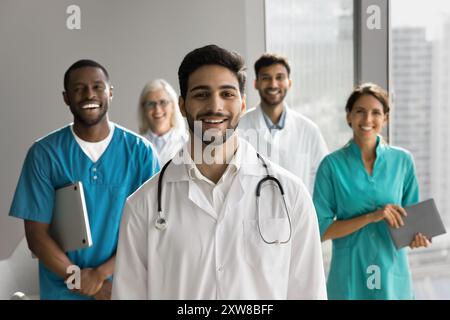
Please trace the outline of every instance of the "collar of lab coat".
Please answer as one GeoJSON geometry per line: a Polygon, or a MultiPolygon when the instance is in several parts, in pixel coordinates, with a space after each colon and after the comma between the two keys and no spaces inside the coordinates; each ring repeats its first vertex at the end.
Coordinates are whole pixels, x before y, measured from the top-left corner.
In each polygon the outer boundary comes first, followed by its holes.
{"type": "MultiPolygon", "coordinates": [[[[227,195],[222,212],[226,211],[229,212],[228,208],[232,209],[238,205],[246,193],[253,190],[249,190],[247,185],[243,179],[247,176],[264,176],[266,172],[261,162],[257,157],[256,150],[247,142],[239,137],[239,143],[238,148],[232,160],[239,162],[237,174],[227,195]]],[[[183,182],[188,183],[188,197],[193,203],[215,219],[221,220],[225,215],[215,211],[197,185],[189,176],[188,170],[190,165],[183,163],[183,161],[172,162],[167,169],[164,178],[164,182],[183,182]]],[[[180,150],[177,159],[182,159],[186,156],[190,157],[188,152],[189,142],[180,150]]]]}
{"type": "MultiPolygon", "coordinates": [[[[265,170],[257,156],[256,150],[248,142],[243,139],[239,138],[239,143],[237,151],[233,158],[238,169],[238,176],[261,176],[265,174],[265,170]]],[[[189,157],[191,163],[193,162],[188,152],[189,144],[189,140],[179,152],[176,158],[182,161],[174,161],[170,164],[165,173],[164,178],[165,182],[169,182],[190,181],[188,170],[189,165],[184,163],[185,157],[189,157]]]]}
{"type": "MultiPolygon", "coordinates": [[[[215,184],[201,173],[188,153],[183,153],[183,158],[187,168],[188,174],[192,179],[199,179],[213,185],[215,184]]],[[[236,174],[240,168],[241,161],[240,160],[241,154],[239,151],[238,153],[239,147],[231,157],[230,156],[229,164],[218,183],[223,180],[227,178],[236,174]]]]}
{"type": "Polygon", "coordinates": [[[264,112],[262,112],[263,117],[267,127],[271,130],[274,129],[281,130],[283,129],[285,125],[286,115],[286,110],[284,106],[279,120],[277,123],[273,123],[270,117],[264,112]]]}
{"type": "MultiPolygon", "coordinates": [[[[268,127],[264,119],[263,111],[260,104],[256,107],[257,117],[255,125],[256,125],[255,128],[258,128],[259,131],[264,134],[264,137],[268,140],[272,139],[272,136],[268,127]]],[[[290,109],[286,103],[284,103],[284,104],[285,120],[284,126],[282,130],[288,130],[288,126],[290,125],[291,121],[290,113],[290,109]]]]}

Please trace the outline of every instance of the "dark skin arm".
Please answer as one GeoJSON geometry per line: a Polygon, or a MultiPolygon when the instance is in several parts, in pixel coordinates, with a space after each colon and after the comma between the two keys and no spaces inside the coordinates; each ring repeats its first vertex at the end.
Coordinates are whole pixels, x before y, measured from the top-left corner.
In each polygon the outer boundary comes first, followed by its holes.
{"type": "Polygon", "coordinates": [[[40,261],[50,270],[64,279],[69,275],[66,272],[67,268],[73,264],[67,256],[61,249],[57,243],[53,240],[49,234],[49,224],[33,221],[25,220],[25,233],[29,249],[33,252],[40,261]]]}
{"type": "MultiPolygon", "coordinates": [[[[49,234],[50,224],[33,221],[25,220],[25,232],[29,249],[33,252],[40,261],[50,270],[65,280],[68,275],[66,271],[68,267],[74,264],[67,256],[49,234]]],[[[98,293],[104,296],[108,296],[104,291],[100,292],[107,278],[113,274],[115,259],[115,255],[106,262],[96,268],[86,268],[81,270],[81,288],[74,291],[84,295],[94,296],[98,293]]],[[[108,286],[104,289],[108,290],[108,286]]]]}
{"type": "Polygon", "coordinates": [[[103,283],[102,287],[94,296],[96,300],[111,300],[112,284],[112,282],[108,280],[105,280],[103,283]]]}
{"type": "Polygon", "coordinates": [[[80,293],[87,295],[93,296],[97,299],[104,299],[104,297],[108,295],[108,290],[110,295],[110,282],[106,279],[113,274],[115,262],[115,255],[107,261],[101,265],[96,268],[86,268],[81,270],[81,289],[80,293]],[[102,287],[106,284],[105,288],[102,287]]]}

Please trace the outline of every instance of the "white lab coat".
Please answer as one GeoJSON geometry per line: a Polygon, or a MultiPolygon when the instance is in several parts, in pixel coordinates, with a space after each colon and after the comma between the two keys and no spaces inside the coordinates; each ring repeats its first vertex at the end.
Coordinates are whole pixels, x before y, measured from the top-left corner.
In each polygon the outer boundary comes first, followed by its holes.
{"type": "Polygon", "coordinates": [[[166,141],[162,148],[160,148],[155,144],[154,137],[148,132],[143,136],[150,141],[154,146],[157,152],[158,159],[161,167],[168,161],[174,157],[187,141],[189,136],[187,131],[183,129],[178,129],[172,128],[167,134],[166,141]]]}
{"type": "Polygon", "coordinates": [[[244,138],[248,141],[257,149],[259,153],[267,157],[274,162],[298,176],[305,184],[312,195],[315,177],[318,167],[323,158],[327,155],[328,149],[317,125],[310,120],[294,110],[290,109],[285,103],[286,116],[285,127],[281,130],[277,130],[273,136],[271,134],[264,120],[261,107],[259,106],[248,111],[242,118],[239,124],[240,136],[244,138]]]}
{"type": "MultiPolygon", "coordinates": [[[[279,179],[285,191],[287,204],[292,222],[292,239],[286,244],[270,245],[263,242],[256,224],[256,201],[255,192],[257,184],[266,174],[261,162],[257,159],[255,148],[240,138],[238,150],[243,160],[233,181],[221,212],[217,214],[193,180],[189,178],[185,164],[170,163],[163,177],[162,208],[168,219],[167,229],[160,231],[154,227],[157,214],[157,194],[158,174],[141,186],[127,201],[121,223],[112,294],[112,299],[326,299],[325,276],[322,261],[322,253],[316,214],[311,198],[302,182],[289,172],[268,161],[270,173],[279,179]]],[[[261,231],[268,240],[286,240],[289,235],[289,225],[279,191],[273,192],[269,187],[263,189],[260,219],[261,231]]]]}

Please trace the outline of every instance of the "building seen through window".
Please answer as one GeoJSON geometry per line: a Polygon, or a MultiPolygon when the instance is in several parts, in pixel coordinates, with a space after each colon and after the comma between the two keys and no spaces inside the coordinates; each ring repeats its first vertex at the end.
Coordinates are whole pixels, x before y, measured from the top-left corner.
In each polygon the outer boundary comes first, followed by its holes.
{"type": "MultiPolygon", "coordinates": [[[[391,40],[390,91],[393,101],[390,123],[390,143],[408,150],[413,154],[420,186],[420,196],[422,200],[434,198],[447,230],[450,232],[450,136],[450,30],[450,4],[445,0],[395,0],[391,2],[391,40]]],[[[279,53],[288,57],[291,63],[293,85],[287,97],[287,104],[312,120],[319,126],[331,151],[341,147],[351,138],[351,129],[346,125],[344,107],[347,98],[354,84],[353,17],[353,0],[266,0],[266,51],[279,53]]],[[[409,256],[414,283],[416,299],[450,299],[450,233],[434,238],[431,248],[411,250],[409,256]]],[[[327,270],[331,256],[331,240],[324,244],[324,262],[327,270]]]]}

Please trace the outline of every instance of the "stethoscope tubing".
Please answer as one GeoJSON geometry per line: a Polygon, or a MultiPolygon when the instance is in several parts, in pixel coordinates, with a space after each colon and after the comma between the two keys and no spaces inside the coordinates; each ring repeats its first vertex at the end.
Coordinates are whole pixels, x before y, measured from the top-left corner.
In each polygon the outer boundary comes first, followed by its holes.
{"type": "MultiPolygon", "coordinates": [[[[290,216],[288,208],[286,203],[284,190],[279,180],[273,176],[269,172],[268,167],[265,161],[259,153],[256,153],[266,171],[266,176],[259,181],[256,188],[257,221],[257,225],[259,233],[263,241],[267,244],[285,244],[289,242],[291,238],[292,234],[292,228],[290,216]],[[280,191],[288,220],[289,226],[289,236],[287,240],[281,241],[280,240],[268,241],[263,235],[261,231],[260,220],[260,210],[259,201],[263,184],[270,181],[275,182],[280,191]]],[[[164,174],[167,168],[172,160],[170,160],[162,167],[158,180],[157,200],[158,216],[155,221],[155,227],[161,231],[167,229],[167,219],[162,209],[161,205],[162,201],[161,201],[163,186],[162,186],[164,174]]]]}

